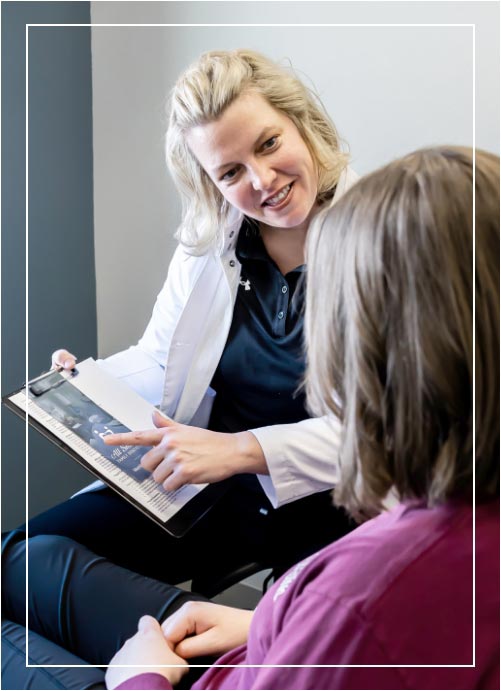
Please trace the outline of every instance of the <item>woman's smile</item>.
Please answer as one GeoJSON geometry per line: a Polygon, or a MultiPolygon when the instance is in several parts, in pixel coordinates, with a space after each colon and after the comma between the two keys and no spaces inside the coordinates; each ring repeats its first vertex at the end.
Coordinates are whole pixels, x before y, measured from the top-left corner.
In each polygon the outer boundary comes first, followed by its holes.
{"type": "Polygon", "coordinates": [[[289,202],[293,183],[290,183],[284,187],[276,194],[269,198],[263,202],[262,206],[266,206],[271,207],[275,209],[282,208],[289,202]]]}

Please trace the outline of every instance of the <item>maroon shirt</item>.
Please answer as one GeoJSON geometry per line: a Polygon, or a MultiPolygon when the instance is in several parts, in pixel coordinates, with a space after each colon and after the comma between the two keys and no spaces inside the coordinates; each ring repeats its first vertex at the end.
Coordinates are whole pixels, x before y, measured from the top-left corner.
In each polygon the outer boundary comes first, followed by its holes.
{"type": "MultiPolygon", "coordinates": [[[[457,502],[430,510],[417,503],[403,504],[371,521],[294,567],[277,582],[260,603],[254,616],[247,645],[236,649],[220,658],[217,664],[280,665],[285,667],[255,668],[210,668],[195,685],[196,689],[499,689],[499,502],[476,507],[476,569],[475,668],[473,662],[473,527],[471,507],[457,502]],[[395,665],[391,667],[370,668],[366,667],[295,668],[290,665],[395,665]],[[410,665],[434,665],[438,667],[414,667],[410,665]]],[[[171,689],[167,680],[159,675],[139,675],[121,684],[118,689],[171,689]]]]}

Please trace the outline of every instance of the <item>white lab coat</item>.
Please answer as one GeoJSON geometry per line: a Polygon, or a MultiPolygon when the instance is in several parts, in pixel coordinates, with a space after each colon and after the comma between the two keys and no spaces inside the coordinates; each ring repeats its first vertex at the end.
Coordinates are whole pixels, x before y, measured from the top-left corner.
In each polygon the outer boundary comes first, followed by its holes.
{"type": "MultiPolygon", "coordinates": [[[[243,216],[235,212],[225,231],[225,246],[221,254],[190,255],[179,245],[170,264],[166,281],[157,299],[150,322],[137,345],[98,362],[108,372],[121,379],[152,403],[160,406],[166,414],[181,423],[206,426],[210,412],[210,398],[215,394],[210,389],[210,383],[221,357],[230,328],[240,275],[241,266],[235,254],[235,247],[243,216]]],[[[332,488],[336,484],[337,474],[334,460],[339,443],[340,425],[335,419],[311,418],[294,424],[274,425],[251,430],[261,445],[270,474],[257,476],[273,506],[277,507],[313,493],[332,488]]],[[[333,204],[358,178],[350,169],[345,169],[338,183],[333,204]]]]}

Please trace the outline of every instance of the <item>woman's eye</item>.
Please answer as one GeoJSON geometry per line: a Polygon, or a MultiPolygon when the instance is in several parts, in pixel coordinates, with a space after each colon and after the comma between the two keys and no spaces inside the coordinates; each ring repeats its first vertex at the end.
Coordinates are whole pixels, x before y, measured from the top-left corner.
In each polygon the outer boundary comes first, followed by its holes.
{"type": "Polygon", "coordinates": [[[270,149],[274,147],[276,145],[278,138],[277,136],[272,137],[266,141],[264,143],[262,146],[263,150],[270,149]]]}
{"type": "Polygon", "coordinates": [[[231,181],[236,175],[238,171],[238,169],[237,168],[233,168],[228,171],[222,175],[221,180],[224,181],[231,181]]]}

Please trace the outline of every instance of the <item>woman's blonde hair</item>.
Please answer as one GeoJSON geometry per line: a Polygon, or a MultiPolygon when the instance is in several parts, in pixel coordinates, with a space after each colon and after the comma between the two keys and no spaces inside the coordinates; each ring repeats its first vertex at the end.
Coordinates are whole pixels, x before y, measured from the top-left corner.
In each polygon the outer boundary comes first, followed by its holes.
{"type": "Polygon", "coordinates": [[[423,498],[431,505],[473,493],[473,461],[475,457],[476,497],[480,501],[499,493],[499,157],[480,151],[454,147],[441,147],[418,151],[392,163],[359,181],[337,204],[314,223],[308,241],[308,265],[306,335],[308,348],[307,393],[311,410],[318,415],[335,413],[343,422],[343,437],[339,454],[340,480],[334,499],[359,518],[377,513],[391,487],[400,499],[423,498]],[[473,219],[473,181],[475,185],[475,233],[473,219]]]}
{"type": "Polygon", "coordinates": [[[177,232],[177,238],[194,253],[201,254],[212,248],[221,248],[225,226],[228,221],[231,208],[189,149],[185,135],[191,128],[216,120],[235,99],[245,92],[253,91],[260,94],[275,108],[293,121],[309,149],[318,169],[318,202],[330,198],[342,172],[347,164],[347,155],[341,151],[340,141],[336,129],[316,95],[311,91],[289,70],[282,67],[256,52],[248,50],[214,51],[204,54],[181,75],[173,89],[170,100],[170,115],[166,147],[168,165],[183,202],[182,220],[177,232]]]}

